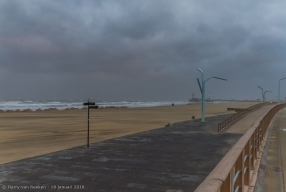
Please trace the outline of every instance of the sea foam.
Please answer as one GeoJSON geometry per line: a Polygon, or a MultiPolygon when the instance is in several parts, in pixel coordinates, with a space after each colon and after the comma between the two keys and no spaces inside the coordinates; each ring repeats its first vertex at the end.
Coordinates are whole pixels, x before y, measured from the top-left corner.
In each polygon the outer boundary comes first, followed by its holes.
{"type": "MultiPolygon", "coordinates": [[[[72,101],[68,100],[64,101],[50,101],[40,100],[42,101],[37,100],[33,101],[34,100],[26,100],[20,101],[22,100],[14,101],[7,101],[4,100],[0,101],[0,110],[6,111],[9,110],[20,110],[22,111],[28,109],[32,109],[30,110],[35,111],[38,109],[44,110],[46,109],[55,108],[59,110],[62,110],[72,108],[80,109],[84,108],[83,103],[87,101],[72,101]]],[[[186,101],[96,101],[96,105],[100,107],[126,107],[130,108],[141,107],[148,107],[165,106],[169,106],[173,104],[178,105],[183,105],[189,103],[186,101]]]]}

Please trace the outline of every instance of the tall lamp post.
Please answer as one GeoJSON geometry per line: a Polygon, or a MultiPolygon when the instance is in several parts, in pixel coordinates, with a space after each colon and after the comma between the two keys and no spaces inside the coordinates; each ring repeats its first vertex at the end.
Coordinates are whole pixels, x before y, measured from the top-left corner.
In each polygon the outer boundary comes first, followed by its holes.
{"type": "Polygon", "coordinates": [[[197,69],[200,71],[201,75],[202,87],[201,85],[202,89],[202,109],[201,122],[205,122],[205,83],[209,80],[213,78],[221,80],[227,81],[227,79],[225,79],[218,77],[213,76],[205,80],[204,79],[204,72],[199,68],[197,69]]]}
{"type": "Polygon", "coordinates": [[[272,93],[272,91],[265,91],[263,97],[264,95],[264,101],[265,99],[265,94],[268,92],[272,93]]]}
{"type": "Polygon", "coordinates": [[[271,92],[272,93],[271,91],[263,91],[263,88],[259,86],[257,86],[258,88],[262,90],[262,94],[263,104],[265,101],[265,95],[267,92],[271,92]]]}
{"type": "Polygon", "coordinates": [[[286,79],[286,77],[279,80],[278,94],[278,104],[280,104],[280,81],[286,79]]]}
{"type": "Polygon", "coordinates": [[[262,90],[262,101],[264,104],[264,95],[263,88],[262,88],[259,86],[257,86],[258,88],[262,90]]]}

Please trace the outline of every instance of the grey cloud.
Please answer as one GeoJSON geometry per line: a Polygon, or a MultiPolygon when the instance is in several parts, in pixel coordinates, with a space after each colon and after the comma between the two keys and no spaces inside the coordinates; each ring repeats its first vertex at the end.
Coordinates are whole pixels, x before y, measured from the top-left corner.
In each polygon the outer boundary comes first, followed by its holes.
{"type": "Polygon", "coordinates": [[[6,90],[2,97],[14,97],[18,91],[6,88],[11,86],[18,87],[23,97],[37,97],[66,98],[73,94],[75,98],[81,98],[93,94],[101,98],[125,100],[130,99],[169,100],[187,100],[193,91],[199,94],[196,78],[200,76],[197,67],[201,67],[207,75],[219,75],[229,79],[228,83],[222,84],[214,81],[209,83],[208,88],[216,97],[227,98],[257,98],[261,95],[255,88],[258,82],[272,89],[277,89],[277,78],[285,76],[285,32],[285,2],[277,1],[215,1],[206,0],[198,1],[118,1],[113,0],[97,1],[32,1],[26,2],[14,0],[8,0],[0,2],[0,69],[9,75],[0,76],[0,81],[10,81],[0,85],[0,89],[6,90]],[[24,81],[35,85],[29,86],[29,91],[25,91],[24,81]],[[13,80],[12,76],[17,76],[21,81],[13,80]],[[67,88],[64,93],[59,87],[67,88]],[[41,92],[35,96],[32,92],[41,92]]]}

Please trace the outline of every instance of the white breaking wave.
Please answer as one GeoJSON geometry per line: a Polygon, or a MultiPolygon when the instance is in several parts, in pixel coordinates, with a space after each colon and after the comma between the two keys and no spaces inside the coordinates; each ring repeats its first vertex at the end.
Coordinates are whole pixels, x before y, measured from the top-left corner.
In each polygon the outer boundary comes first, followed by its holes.
{"type": "MultiPolygon", "coordinates": [[[[76,108],[80,109],[84,107],[82,103],[87,101],[38,101],[24,100],[22,101],[0,101],[0,110],[6,111],[9,110],[21,110],[30,109],[34,111],[38,109],[43,109],[41,110],[52,108],[56,108],[59,110],[63,110],[69,108],[76,108]]],[[[99,101],[95,103],[100,107],[107,107],[111,106],[120,107],[126,107],[130,108],[141,107],[148,107],[165,106],[169,106],[173,104],[178,105],[183,105],[189,103],[186,101],[174,101],[176,102],[166,101],[157,102],[153,101],[99,101]]]]}

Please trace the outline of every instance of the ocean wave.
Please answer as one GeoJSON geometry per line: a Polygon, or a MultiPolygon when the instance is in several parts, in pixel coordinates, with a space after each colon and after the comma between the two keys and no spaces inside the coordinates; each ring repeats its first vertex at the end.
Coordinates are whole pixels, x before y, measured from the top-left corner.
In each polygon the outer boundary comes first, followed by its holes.
{"type": "MultiPolygon", "coordinates": [[[[25,100],[23,101],[0,101],[0,110],[6,111],[9,110],[23,110],[30,109],[33,111],[39,109],[43,110],[51,108],[55,108],[59,110],[62,110],[70,108],[76,108],[81,109],[84,107],[83,104],[84,101],[76,101],[74,102],[69,100],[67,101],[35,101],[25,100]]],[[[168,106],[173,104],[177,105],[186,104],[189,102],[181,101],[177,101],[173,102],[169,101],[100,101],[95,103],[100,107],[112,107],[110,106],[119,107],[126,107],[130,108],[143,107],[168,106]]]]}

